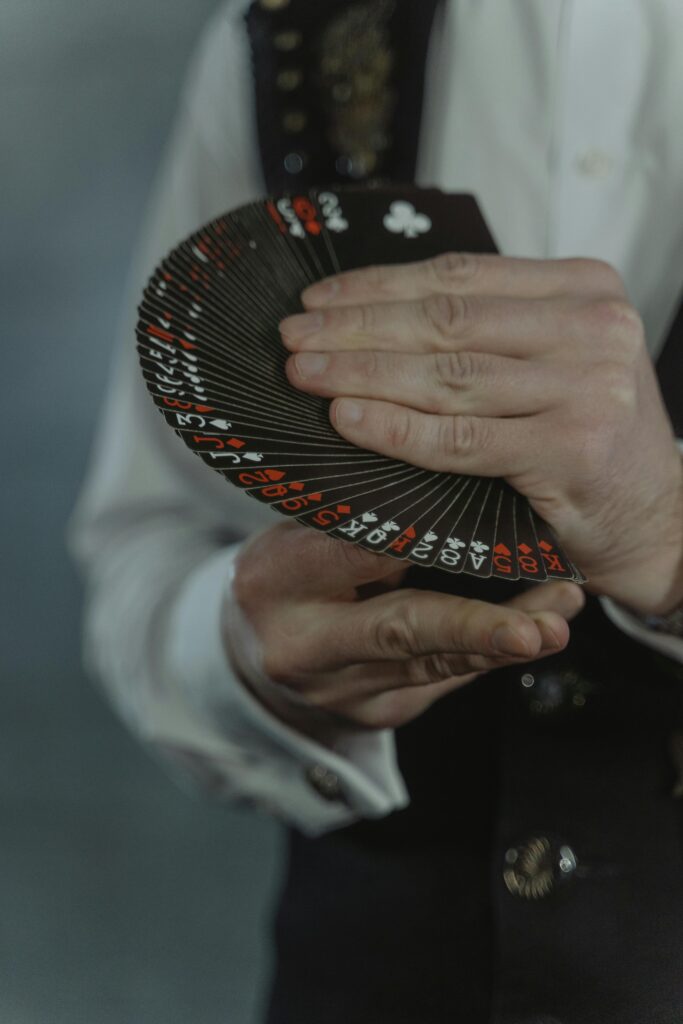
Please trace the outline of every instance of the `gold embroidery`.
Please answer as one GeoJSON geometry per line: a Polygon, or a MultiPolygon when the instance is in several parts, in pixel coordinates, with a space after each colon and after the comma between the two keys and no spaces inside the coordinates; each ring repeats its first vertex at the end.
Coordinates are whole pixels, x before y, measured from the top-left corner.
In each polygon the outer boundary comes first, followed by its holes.
{"type": "Polygon", "coordinates": [[[328,142],[339,156],[337,167],[340,172],[356,178],[366,177],[377,169],[383,153],[390,144],[389,129],[396,102],[395,94],[391,86],[391,76],[394,65],[388,22],[395,8],[395,0],[370,0],[352,4],[324,30],[320,42],[318,75],[328,127],[328,142]]]}

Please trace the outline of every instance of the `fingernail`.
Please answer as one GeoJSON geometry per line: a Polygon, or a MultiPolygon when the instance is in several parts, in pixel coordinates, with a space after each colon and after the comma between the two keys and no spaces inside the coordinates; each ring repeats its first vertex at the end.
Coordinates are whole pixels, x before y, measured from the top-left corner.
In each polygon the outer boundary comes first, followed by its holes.
{"type": "Polygon", "coordinates": [[[329,364],[329,356],[322,353],[298,353],[294,359],[296,370],[299,377],[304,380],[322,374],[327,368],[329,364]]]}
{"type": "Polygon", "coordinates": [[[350,427],[358,425],[362,419],[363,415],[363,408],[362,404],[350,399],[344,399],[337,402],[335,408],[335,420],[339,426],[350,427]]]}
{"type": "Polygon", "coordinates": [[[312,334],[321,329],[323,325],[323,314],[315,312],[309,313],[297,314],[284,319],[280,325],[280,331],[285,341],[293,340],[297,340],[312,334]]]}
{"type": "Polygon", "coordinates": [[[498,627],[494,630],[491,639],[494,649],[499,653],[507,655],[514,655],[523,656],[529,654],[529,647],[527,642],[519,633],[512,629],[509,625],[505,624],[498,627]]]}
{"type": "Polygon", "coordinates": [[[302,291],[302,301],[307,305],[316,306],[329,304],[339,292],[339,282],[333,279],[318,282],[302,291]]]}

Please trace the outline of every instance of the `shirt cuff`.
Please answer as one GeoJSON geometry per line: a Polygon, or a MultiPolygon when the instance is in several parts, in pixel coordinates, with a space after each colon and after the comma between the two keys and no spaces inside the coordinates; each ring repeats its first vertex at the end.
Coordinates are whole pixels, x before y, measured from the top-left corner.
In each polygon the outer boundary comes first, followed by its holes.
{"type": "Polygon", "coordinates": [[[200,775],[209,789],[252,801],[309,834],[318,834],[362,818],[380,817],[407,804],[408,795],[397,764],[393,731],[339,729],[333,745],[324,744],[291,728],[262,705],[240,680],[229,659],[223,643],[221,617],[239,544],[211,556],[188,577],[169,615],[165,647],[166,675],[174,696],[157,744],[167,757],[200,775]],[[168,716],[172,705],[176,714],[168,716]]]}
{"type": "Polygon", "coordinates": [[[636,640],[677,662],[683,663],[683,638],[665,633],[648,626],[642,619],[632,613],[627,611],[610,599],[602,596],[600,602],[607,616],[620,630],[636,640]]]}

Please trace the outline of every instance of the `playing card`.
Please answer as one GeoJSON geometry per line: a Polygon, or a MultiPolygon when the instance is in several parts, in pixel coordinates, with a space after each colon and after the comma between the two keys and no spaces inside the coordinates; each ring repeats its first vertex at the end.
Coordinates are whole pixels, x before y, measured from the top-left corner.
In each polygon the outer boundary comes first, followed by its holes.
{"type": "Polygon", "coordinates": [[[354,188],[315,194],[317,203],[321,205],[321,194],[329,204],[334,196],[338,202],[338,211],[332,221],[334,229],[329,228],[323,219],[325,235],[336,256],[336,272],[374,264],[392,264],[422,260],[448,251],[496,252],[496,247],[474,198],[470,195],[446,195],[436,189],[393,186],[389,188],[354,188]]]}
{"type": "Polygon", "coordinates": [[[528,503],[520,502],[517,512],[516,527],[517,542],[516,551],[518,560],[520,579],[543,581],[548,578],[541,552],[539,548],[532,517],[532,511],[528,503]]]}
{"type": "Polygon", "coordinates": [[[448,251],[496,252],[494,242],[472,195],[445,195],[437,190],[395,185],[314,190],[309,194],[281,195],[249,203],[200,227],[161,261],[142,294],[136,335],[141,372],[157,408],[181,441],[209,466],[248,495],[303,524],[380,553],[453,572],[512,579],[582,578],[547,526],[504,481],[432,472],[355,446],[343,439],[330,424],[328,400],[293,389],[286,376],[287,352],[278,333],[280,320],[302,309],[301,290],[321,278],[356,267],[423,260],[448,251]]]}
{"type": "Polygon", "coordinates": [[[582,583],[586,582],[585,578],[561,550],[559,545],[550,527],[537,515],[533,509],[529,509],[530,517],[534,536],[547,573],[548,577],[560,579],[572,579],[577,582],[582,583]]]}
{"type": "Polygon", "coordinates": [[[498,578],[506,578],[514,581],[519,579],[516,526],[517,511],[516,506],[517,496],[512,488],[505,484],[501,487],[501,505],[499,511],[492,557],[494,570],[492,574],[498,578]]]}

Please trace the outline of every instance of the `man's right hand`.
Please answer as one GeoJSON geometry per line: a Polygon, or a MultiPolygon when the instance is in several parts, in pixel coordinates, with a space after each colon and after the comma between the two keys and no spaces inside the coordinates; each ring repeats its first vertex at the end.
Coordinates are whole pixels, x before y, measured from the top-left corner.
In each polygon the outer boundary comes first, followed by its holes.
{"type": "Polygon", "coordinates": [[[295,694],[314,711],[329,713],[353,725],[371,728],[394,728],[416,717],[440,697],[493,668],[521,663],[560,651],[569,639],[568,621],[583,607],[584,597],[578,585],[564,582],[545,583],[500,606],[446,594],[397,588],[408,567],[387,556],[379,556],[289,522],[274,527],[250,540],[238,558],[232,594],[261,646],[261,668],[273,683],[295,694]]]}

